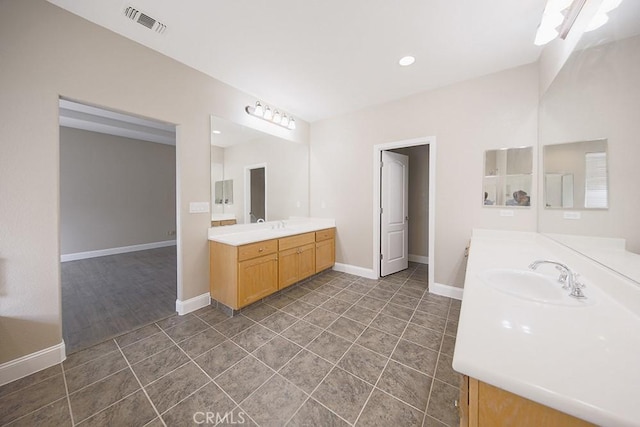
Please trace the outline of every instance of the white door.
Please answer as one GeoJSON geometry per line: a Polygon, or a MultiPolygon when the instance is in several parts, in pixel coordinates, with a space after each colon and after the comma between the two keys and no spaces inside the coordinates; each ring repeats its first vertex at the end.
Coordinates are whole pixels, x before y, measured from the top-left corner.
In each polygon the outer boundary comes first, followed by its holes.
{"type": "Polygon", "coordinates": [[[382,277],[408,268],[408,156],[382,150],[381,177],[381,260],[380,271],[382,277]]]}

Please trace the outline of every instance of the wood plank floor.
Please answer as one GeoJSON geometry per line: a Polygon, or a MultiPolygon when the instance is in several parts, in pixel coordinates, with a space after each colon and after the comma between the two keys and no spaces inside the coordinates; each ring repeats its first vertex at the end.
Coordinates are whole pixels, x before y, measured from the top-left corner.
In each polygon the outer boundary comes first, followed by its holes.
{"type": "Polygon", "coordinates": [[[63,336],[68,354],[75,352],[175,314],[175,302],[177,297],[176,260],[176,246],[168,247],[61,263],[63,336]]]}

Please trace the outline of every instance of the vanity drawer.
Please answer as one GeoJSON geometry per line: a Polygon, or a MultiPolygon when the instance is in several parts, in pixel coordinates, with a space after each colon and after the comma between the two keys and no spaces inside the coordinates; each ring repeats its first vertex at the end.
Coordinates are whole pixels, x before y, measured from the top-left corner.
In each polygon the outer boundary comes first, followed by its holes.
{"type": "Polygon", "coordinates": [[[318,242],[330,239],[335,238],[335,228],[328,228],[330,229],[326,229],[315,232],[315,241],[318,242]]]}
{"type": "Polygon", "coordinates": [[[279,249],[280,251],[305,245],[311,243],[315,243],[315,235],[314,231],[309,233],[306,233],[292,236],[279,239],[279,249]]]}
{"type": "Polygon", "coordinates": [[[262,241],[250,244],[244,245],[238,247],[238,261],[242,261],[260,256],[269,254],[277,252],[278,248],[278,240],[272,240],[262,241]]]}

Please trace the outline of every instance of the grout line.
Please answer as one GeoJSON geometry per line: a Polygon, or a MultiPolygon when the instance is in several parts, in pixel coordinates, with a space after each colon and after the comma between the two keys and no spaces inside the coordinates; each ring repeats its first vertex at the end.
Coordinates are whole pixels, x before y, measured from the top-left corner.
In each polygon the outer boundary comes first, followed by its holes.
{"type": "Polygon", "coordinates": [[[66,373],[64,368],[63,363],[60,363],[63,377],[66,395],[69,410],[71,422],[72,426],[75,426],[75,424],[73,412],[70,401],[70,396],[66,378],[66,373]]]}
{"type": "Polygon", "coordinates": [[[116,341],[117,347],[125,360],[129,369],[132,373],[136,379],[141,389],[147,398],[153,409],[156,414],[162,423],[162,425],[166,427],[166,424],[163,419],[162,419],[158,410],[148,394],[146,390],[142,384],[137,374],[136,374],[128,360],[122,351],[122,349],[116,341]]]}
{"type": "Polygon", "coordinates": [[[427,403],[424,410],[424,414],[422,424],[424,425],[427,416],[427,412],[431,398],[431,397],[436,379],[436,375],[438,370],[438,365],[439,365],[442,347],[446,333],[446,324],[448,321],[448,314],[450,310],[451,305],[451,301],[449,301],[449,306],[447,312],[447,319],[445,323],[445,329],[442,336],[438,353],[436,360],[436,364],[435,368],[434,373],[428,394],[427,403]]]}

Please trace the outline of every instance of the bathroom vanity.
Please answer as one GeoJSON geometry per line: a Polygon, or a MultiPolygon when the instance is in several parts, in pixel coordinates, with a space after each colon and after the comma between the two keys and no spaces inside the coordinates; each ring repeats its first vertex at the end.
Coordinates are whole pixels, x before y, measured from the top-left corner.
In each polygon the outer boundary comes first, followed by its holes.
{"type": "Polygon", "coordinates": [[[333,266],[335,262],[335,222],[331,220],[306,219],[300,220],[281,221],[211,228],[209,232],[210,262],[210,297],[235,311],[333,266]]]}
{"type": "Polygon", "coordinates": [[[640,370],[638,366],[640,345],[640,287],[637,283],[538,233],[474,230],[471,246],[452,368],[463,375],[459,404],[462,426],[516,425],[521,426],[579,426],[594,425],[638,426],[640,422],[640,408],[637,403],[640,392],[640,370]],[[541,263],[535,271],[528,267],[536,260],[549,260],[559,262],[580,274],[578,281],[583,284],[584,299],[569,297],[570,291],[557,281],[563,277],[554,264],[541,263]]]}

